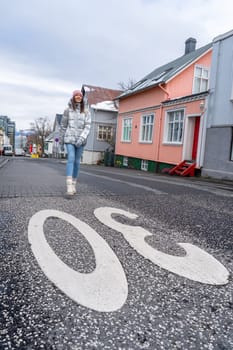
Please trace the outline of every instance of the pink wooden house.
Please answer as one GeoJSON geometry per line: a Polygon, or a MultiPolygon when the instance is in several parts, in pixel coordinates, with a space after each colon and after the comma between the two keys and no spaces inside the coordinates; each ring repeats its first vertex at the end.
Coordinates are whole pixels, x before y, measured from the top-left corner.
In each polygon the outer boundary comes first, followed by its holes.
{"type": "Polygon", "coordinates": [[[204,147],[205,111],[205,101],[208,94],[208,85],[212,51],[212,43],[195,50],[196,40],[190,37],[185,43],[185,51],[184,55],[156,69],[119,96],[119,110],[115,150],[116,158],[116,164],[128,167],[156,172],[164,172],[170,169],[170,173],[175,172],[182,175],[192,175],[200,169],[203,161],[204,147]]]}

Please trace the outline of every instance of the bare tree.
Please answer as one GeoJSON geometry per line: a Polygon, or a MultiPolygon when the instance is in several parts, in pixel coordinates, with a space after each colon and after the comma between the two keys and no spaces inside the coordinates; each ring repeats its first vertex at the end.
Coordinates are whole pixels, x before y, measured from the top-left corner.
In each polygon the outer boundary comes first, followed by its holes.
{"type": "Polygon", "coordinates": [[[125,91],[131,88],[132,88],[132,86],[136,83],[135,79],[131,78],[130,79],[129,77],[128,82],[122,82],[122,81],[118,83],[118,87],[119,86],[121,90],[125,91]]]}
{"type": "Polygon", "coordinates": [[[46,137],[52,132],[52,127],[48,117],[39,117],[41,118],[37,118],[32,124],[31,122],[31,129],[34,130],[34,134],[33,136],[34,140],[33,142],[41,146],[41,151],[42,155],[44,153],[44,149],[45,141],[46,137]]]}

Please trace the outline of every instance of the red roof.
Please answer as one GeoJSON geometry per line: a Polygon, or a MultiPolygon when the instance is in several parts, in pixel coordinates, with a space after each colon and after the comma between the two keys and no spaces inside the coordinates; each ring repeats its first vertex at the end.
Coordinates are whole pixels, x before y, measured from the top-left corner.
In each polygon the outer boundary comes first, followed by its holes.
{"type": "Polygon", "coordinates": [[[106,101],[111,101],[122,93],[124,91],[111,89],[106,88],[89,85],[84,84],[82,87],[82,90],[84,90],[87,97],[88,104],[90,105],[95,104],[99,102],[106,101]]]}

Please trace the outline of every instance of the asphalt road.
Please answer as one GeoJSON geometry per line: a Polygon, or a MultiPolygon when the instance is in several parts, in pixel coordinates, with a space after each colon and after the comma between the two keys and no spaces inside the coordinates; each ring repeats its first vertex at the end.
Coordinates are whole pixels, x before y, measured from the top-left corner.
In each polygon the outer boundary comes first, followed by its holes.
{"type": "Polygon", "coordinates": [[[0,262],[0,349],[56,349],[60,350],[93,349],[149,349],[154,350],[193,349],[226,350],[233,349],[233,189],[231,182],[214,182],[208,180],[162,176],[139,171],[107,167],[82,165],[77,195],[71,199],[65,198],[65,163],[58,160],[42,159],[12,158],[0,168],[0,227],[1,231],[0,262]]]}

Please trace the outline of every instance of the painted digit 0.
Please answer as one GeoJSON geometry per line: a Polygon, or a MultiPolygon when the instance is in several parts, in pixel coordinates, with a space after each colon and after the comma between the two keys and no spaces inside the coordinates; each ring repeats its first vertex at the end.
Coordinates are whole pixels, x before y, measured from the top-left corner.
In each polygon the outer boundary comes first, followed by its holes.
{"type": "Polygon", "coordinates": [[[100,236],[87,224],[69,214],[55,210],[42,210],[33,215],[29,222],[28,231],[28,238],[31,245],[32,252],[37,260],[39,265],[47,277],[61,290],[68,296],[76,302],[86,307],[102,312],[106,312],[115,311],[123,306],[127,298],[128,292],[128,286],[125,274],[121,264],[115,254],[104,239],[100,236]],[[80,231],[92,247],[96,261],[96,267],[94,271],[90,273],[80,273],[67,266],[54,252],[49,245],[44,235],[43,227],[45,220],[50,217],[55,217],[67,221],[80,231]]]}
{"type": "Polygon", "coordinates": [[[94,210],[94,214],[103,224],[122,233],[124,237],[128,242],[137,252],[157,265],[174,273],[192,280],[207,284],[222,285],[228,283],[229,273],[225,267],[212,256],[196,246],[188,243],[177,243],[186,251],[186,255],[181,257],[167,254],[153,248],[145,242],[145,237],[153,234],[139,226],[132,226],[120,223],[115,220],[110,216],[113,214],[119,214],[131,219],[137,218],[137,215],[120,209],[107,207],[101,207],[94,210]]]}

